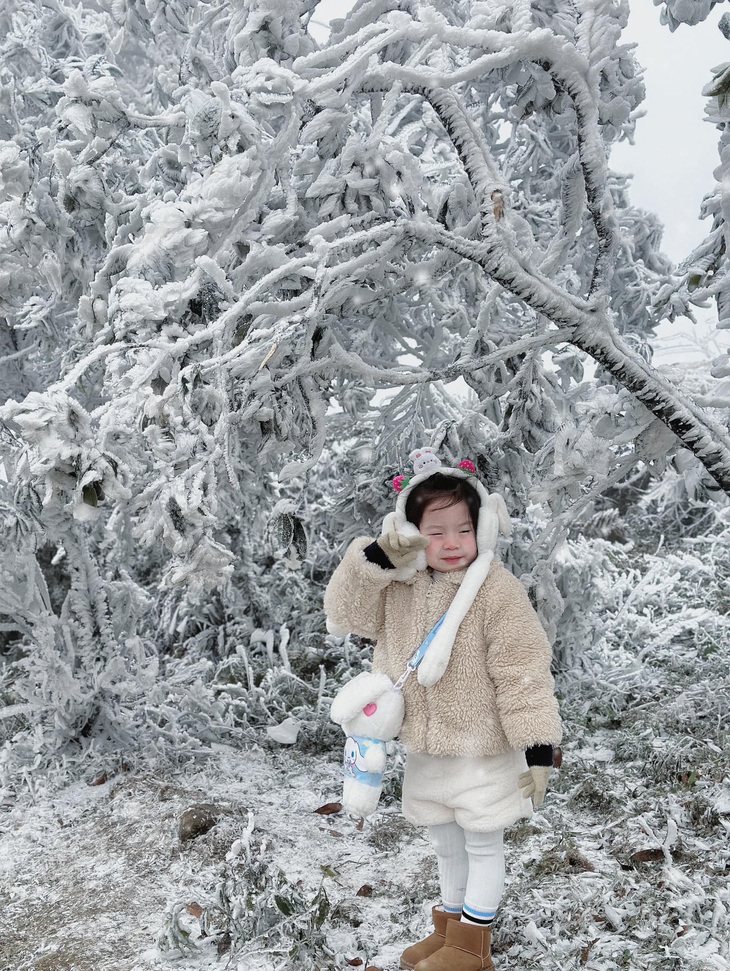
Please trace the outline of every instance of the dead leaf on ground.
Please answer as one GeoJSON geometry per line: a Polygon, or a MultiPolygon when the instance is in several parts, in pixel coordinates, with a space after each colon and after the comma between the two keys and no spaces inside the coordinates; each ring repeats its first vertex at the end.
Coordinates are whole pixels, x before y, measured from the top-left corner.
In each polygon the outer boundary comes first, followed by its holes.
{"type": "Polygon", "coordinates": [[[91,782],[88,784],[91,786],[97,786],[104,785],[108,780],[108,776],[106,772],[103,772],[91,782]]]}
{"type": "Polygon", "coordinates": [[[597,938],[592,940],[586,944],[581,948],[580,955],[580,959],[582,964],[586,964],[588,962],[592,948],[597,943],[598,939],[597,938]]]}
{"type": "Polygon", "coordinates": [[[662,849],[658,848],[652,848],[650,849],[640,850],[632,854],[629,859],[631,863],[655,862],[664,860],[664,853],[662,849]]]}
{"type": "Polygon", "coordinates": [[[336,838],[342,838],[343,834],[337,830],[329,829],[325,827],[319,827],[320,831],[325,832],[332,836],[336,838]]]}
{"type": "Polygon", "coordinates": [[[199,918],[203,915],[203,908],[198,902],[192,902],[186,906],[186,911],[194,917],[199,918]]]}
{"type": "Polygon", "coordinates": [[[351,959],[345,959],[347,966],[358,967],[364,964],[362,959],[358,957],[351,959]]]}
{"type": "Polygon", "coordinates": [[[356,896],[365,897],[371,897],[373,894],[373,890],[372,886],[366,884],[361,886],[356,893],[356,896]]]}
{"type": "Polygon", "coordinates": [[[314,810],[315,813],[322,815],[331,815],[336,814],[342,811],[342,804],[339,802],[330,802],[314,810]]]}

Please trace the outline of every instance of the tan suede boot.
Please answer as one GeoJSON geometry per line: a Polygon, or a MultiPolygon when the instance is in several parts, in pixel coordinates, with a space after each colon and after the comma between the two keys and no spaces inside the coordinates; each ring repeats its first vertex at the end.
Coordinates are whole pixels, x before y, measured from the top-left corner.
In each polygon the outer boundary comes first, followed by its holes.
{"type": "Polygon", "coordinates": [[[412,971],[418,963],[431,955],[444,945],[447,923],[460,920],[460,913],[448,913],[434,906],[432,912],[434,931],[424,939],[406,949],[401,956],[400,968],[412,971]]]}
{"type": "Polygon", "coordinates": [[[491,928],[478,926],[463,922],[449,921],[446,931],[444,945],[429,957],[415,965],[415,971],[493,971],[494,967],[490,954],[491,928]]]}

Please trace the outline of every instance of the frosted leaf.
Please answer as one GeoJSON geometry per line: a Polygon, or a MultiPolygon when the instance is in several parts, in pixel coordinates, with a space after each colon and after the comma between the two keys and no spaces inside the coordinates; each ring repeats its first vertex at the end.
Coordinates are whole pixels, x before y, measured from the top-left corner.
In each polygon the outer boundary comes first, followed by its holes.
{"type": "Polygon", "coordinates": [[[222,116],[222,106],[218,98],[207,98],[199,105],[194,107],[189,122],[189,133],[195,138],[205,141],[217,138],[222,116]]]}
{"type": "Polygon", "coordinates": [[[0,200],[23,195],[30,188],[30,171],[27,161],[22,157],[20,147],[11,143],[0,143],[0,196],[0,200]]]}
{"type": "MultiPolygon", "coordinates": [[[[661,15],[661,22],[668,25],[673,32],[682,24],[694,25],[705,20],[713,8],[720,0],[664,0],[661,15]]],[[[655,4],[659,6],[660,0],[655,0],[655,4]]]]}
{"type": "Polygon", "coordinates": [[[287,550],[292,544],[294,537],[294,526],[295,518],[292,514],[284,512],[274,516],[270,522],[270,531],[274,542],[279,549],[287,550]]]}
{"type": "Polygon", "coordinates": [[[301,725],[299,720],[290,716],[277,725],[267,726],[266,731],[268,737],[280,744],[289,745],[294,744],[297,740],[301,725]]]}
{"type": "Polygon", "coordinates": [[[549,945],[548,944],[544,934],[542,932],[537,926],[533,920],[529,920],[524,929],[524,935],[528,942],[539,947],[547,949],[549,945]]]}
{"type": "Polygon", "coordinates": [[[207,537],[202,537],[192,549],[185,549],[186,558],[172,564],[165,574],[162,582],[165,587],[185,586],[189,597],[194,601],[199,600],[206,592],[218,588],[228,580],[233,571],[233,554],[220,544],[207,537]]]}
{"type": "Polygon", "coordinates": [[[291,544],[297,557],[301,560],[306,558],[308,550],[308,540],[306,532],[300,518],[295,518],[293,524],[293,534],[291,544]]]}
{"type": "Polygon", "coordinates": [[[617,908],[606,902],[604,909],[607,917],[614,929],[618,931],[622,930],[624,926],[624,918],[622,912],[617,908]]]}

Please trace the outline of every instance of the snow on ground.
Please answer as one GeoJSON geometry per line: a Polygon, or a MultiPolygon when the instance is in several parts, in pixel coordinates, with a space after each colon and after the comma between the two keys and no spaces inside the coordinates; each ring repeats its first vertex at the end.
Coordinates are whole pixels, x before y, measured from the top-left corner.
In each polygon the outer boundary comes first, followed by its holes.
{"type": "MultiPolygon", "coordinates": [[[[264,900],[276,893],[279,903],[262,915],[261,925],[286,923],[289,900],[312,945],[309,908],[322,888],[330,905],[321,966],[343,966],[340,958],[361,956],[369,938],[355,927],[360,919],[384,924],[371,940],[393,961],[399,952],[401,918],[414,909],[402,903],[412,883],[422,883],[424,872],[435,889],[435,872],[424,836],[403,821],[393,806],[359,832],[355,821],[339,815],[319,815],[314,810],[340,797],[340,769],[334,760],[301,756],[284,751],[238,752],[220,747],[205,766],[166,778],[124,773],[98,785],[78,781],[57,790],[37,787],[2,806],[0,854],[0,967],[5,971],[73,971],[227,967],[230,960],[211,943],[185,958],[164,948],[165,929],[171,942],[184,940],[174,927],[187,929],[193,939],[201,934],[195,904],[214,910],[215,890],[225,879],[235,881],[242,898],[258,890],[264,900]],[[178,822],[185,808],[211,802],[224,811],[211,831],[183,845],[178,836],[178,822]],[[172,917],[182,907],[181,920],[172,917]]],[[[285,966],[293,933],[289,927],[280,950],[276,925],[259,939],[253,927],[237,967],[252,970],[285,966]]]]}
{"type": "MultiPolygon", "coordinates": [[[[334,757],[313,757],[281,748],[240,752],[220,746],[207,763],[170,776],[123,773],[97,786],[81,780],[58,787],[39,781],[2,806],[0,854],[1,971],[143,971],[155,969],[266,971],[289,968],[397,967],[401,948],[421,935],[437,893],[436,868],[424,834],[404,821],[393,801],[359,831],[353,819],[313,812],[339,796],[339,768],[334,757]],[[182,845],[177,834],[182,811],[199,803],[213,803],[223,811],[210,832],[182,845]]],[[[682,775],[693,766],[657,763],[668,779],[657,784],[657,767],[642,770],[644,714],[629,732],[615,721],[592,729],[570,720],[564,761],[543,811],[509,831],[507,892],[493,941],[497,968],[686,968],[695,971],[727,971],[730,848],[728,843],[726,762],[705,780],[682,775]]],[[[567,705],[569,713],[594,710],[589,693],[567,705]]]]}
{"type": "MultiPolygon", "coordinates": [[[[261,727],[256,745],[210,747],[210,756],[177,768],[152,766],[142,754],[128,770],[114,773],[97,755],[77,768],[62,765],[49,775],[22,769],[16,784],[0,793],[0,971],[344,971],[349,967],[395,969],[402,947],[424,935],[438,891],[435,862],[424,834],[405,822],[399,812],[400,751],[393,753],[381,808],[362,828],[341,813],[315,812],[340,798],[340,744],[330,749],[325,732],[299,747],[275,744],[261,727]],[[210,830],[183,843],[178,829],[185,810],[202,804],[214,806],[210,830]]],[[[497,971],[512,969],[612,971],[726,971],[730,965],[730,738],[730,617],[725,609],[727,582],[720,570],[724,547],[717,544],[703,554],[648,556],[642,579],[619,557],[598,623],[603,633],[557,676],[565,727],[564,758],[541,811],[507,831],[508,881],[492,941],[497,971]]]]}

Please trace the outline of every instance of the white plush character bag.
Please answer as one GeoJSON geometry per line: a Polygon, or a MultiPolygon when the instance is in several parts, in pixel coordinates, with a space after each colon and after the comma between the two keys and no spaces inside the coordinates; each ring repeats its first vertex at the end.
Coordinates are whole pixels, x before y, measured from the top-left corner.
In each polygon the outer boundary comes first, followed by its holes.
{"type": "Polygon", "coordinates": [[[330,716],[333,721],[341,725],[346,735],[344,762],[343,807],[349,812],[365,818],[376,810],[382,790],[383,775],[386,763],[386,742],[395,738],[400,730],[404,715],[403,686],[408,678],[419,666],[444,621],[443,616],[409,660],[403,673],[395,684],[386,674],[363,672],[342,687],[333,700],[330,716]]]}
{"type": "Polygon", "coordinates": [[[342,727],[346,735],[344,759],[343,807],[350,813],[362,817],[370,816],[377,807],[382,789],[383,774],[386,763],[386,742],[394,739],[400,730],[404,713],[403,696],[387,675],[363,672],[342,687],[332,702],[331,719],[342,727]]]}

